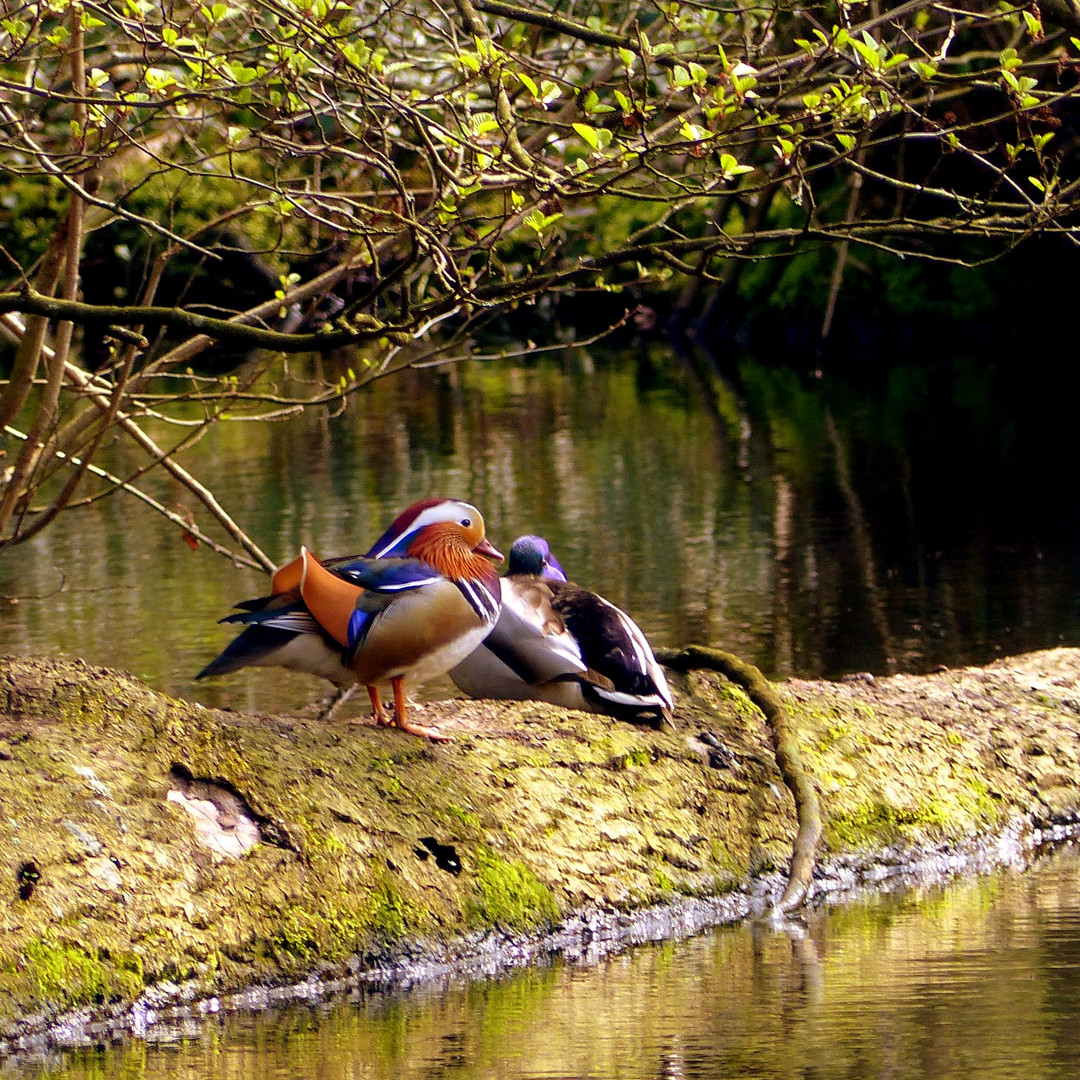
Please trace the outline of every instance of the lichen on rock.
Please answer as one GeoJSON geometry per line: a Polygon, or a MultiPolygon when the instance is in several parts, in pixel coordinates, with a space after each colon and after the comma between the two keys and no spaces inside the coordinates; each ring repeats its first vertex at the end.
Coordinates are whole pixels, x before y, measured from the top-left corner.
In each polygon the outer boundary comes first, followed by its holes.
{"type": "MultiPolygon", "coordinates": [[[[426,706],[456,741],[438,746],[369,724],[233,714],[163,697],[129,676],[68,661],[6,657],[0,670],[0,1039],[43,1025],[72,1007],[125,1010],[149,990],[181,985],[189,996],[284,984],[317,972],[359,972],[401,954],[489,934],[533,933],[596,909],[628,911],[681,898],[722,896],[788,864],[795,835],[795,806],[777,766],[765,721],[716,673],[673,674],[677,727],[656,730],[534,703],[452,701],[426,706]],[[213,820],[219,843],[210,845],[185,800],[213,820]]],[[[780,687],[822,805],[826,858],[988,835],[1008,823],[1075,820],[1080,806],[1080,653],[1057,649],[982,669],[834,684],[794,680],[780,687]]]]}

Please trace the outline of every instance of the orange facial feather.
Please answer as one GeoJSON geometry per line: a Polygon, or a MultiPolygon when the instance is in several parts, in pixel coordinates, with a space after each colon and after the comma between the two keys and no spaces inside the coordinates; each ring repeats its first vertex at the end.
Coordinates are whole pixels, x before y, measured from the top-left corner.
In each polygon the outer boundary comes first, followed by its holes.
{"type": "Polygon", "coordinates": [[[472,550],[483,538],[483,532],[475,526],[467,530],[454,523],[436,523],[422,529],[408,549],[409,556],[423,560],[446,577],[459,580],[486,579],[494,574],[494,569],[488,559],[472,550]],[[471,540],[471,534],[475,535],[475,540],[471,540]]]}

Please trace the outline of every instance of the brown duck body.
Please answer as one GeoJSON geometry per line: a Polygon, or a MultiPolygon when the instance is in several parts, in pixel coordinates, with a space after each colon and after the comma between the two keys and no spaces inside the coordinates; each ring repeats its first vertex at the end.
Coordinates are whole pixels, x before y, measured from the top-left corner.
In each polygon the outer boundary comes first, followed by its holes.
{"type": "Polygon", "coordinates": [[[336,559],[325,565],[307,550],[274,575],[271,596],[239,605],[249,610],[228,620],[247,623],[248,629],[199,675],[222,674],[247,665],[275,665],[322,675],[339,686],[360,682],[367,687],[376,720],[433,738],[443,738],[436,732],[408,723],[403,680],[416,683],[445,672],[474,650],[496,623],[500,606],[499,578],[489,559],[503,557],[486,541],[482,516],[470,504],[448,500],[426,500],[403,512],[372,550],[375,557],[336,559]],[[377,687],[390,683],[397,708],[392,722],[384,712],[377,687]]]}

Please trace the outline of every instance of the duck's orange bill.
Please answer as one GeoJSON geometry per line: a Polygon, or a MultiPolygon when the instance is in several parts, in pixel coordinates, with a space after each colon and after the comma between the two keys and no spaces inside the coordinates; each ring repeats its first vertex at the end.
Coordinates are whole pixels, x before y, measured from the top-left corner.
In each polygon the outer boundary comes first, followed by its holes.
{"type": "Polygon", "coordinates": [[[300,555],[301,569],[299,584],[302,598],[313,616],[328,633],[343,646],[349,646],[348,627],[358,599],[364,590],[331,573],[303,547],[300,555]]]}

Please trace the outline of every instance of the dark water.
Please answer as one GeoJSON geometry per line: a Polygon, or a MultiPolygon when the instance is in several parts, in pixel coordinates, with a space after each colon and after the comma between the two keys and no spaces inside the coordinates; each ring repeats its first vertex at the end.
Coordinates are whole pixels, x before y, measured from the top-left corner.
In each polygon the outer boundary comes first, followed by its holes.
{"type": "Polygon", "coordinates": [[[722,928],[693,939],[638,948],[591,969],[556,965],[483,982],[440,984],[400,994],[372,993],[348,1001],[260,1014],[208,1018],[198,1030],[150,1029],[153,1040],[8,1063],[9,1076],[286,1078],[332,1080],[456,1077],[465,1080],[656,1080],[666,1078],[789,1080],[1067,1080],[1080,1071],[1080,853],[1066,848],[1026,873],[1006,870],[941,887],[909,890],[812,914],[801,937],[751,924],[722,928]]]}
{"type": "MultiPolygon", "coordinates": [[[[1052,388],[1012,367],[957,362],[856,378],[814,378],[749,360],[729,369],[707,397],[691,368],[658,346],[646,352],[611,355],[596,349],[514,366],[475,362],[379,382],[338,417],[321,411],[288,423],[221,423],[181,458],[275,561],[286,561],[305,543],[324,556],[364,550],[404,505],[434,493],[465,497],[480,506],[497,545],[529,530],[545,533],[571,575],[632,612],[656,644],[714,643],[754,660],[769,675],[837,676],[854,671],[920,671],[1080,640],[1080,506],[1075,495],[1080,443],[1074,437],[1072,372],[1060,374],[1052,388]]],[[[64,517],[32,542],[0,553],[0,651],[63,653],[135,672],[163,691],[237,708],[297,709],[322,690],[299,676],[246,672],[211,685],[190,678],[231,636],[215,622],[236,600],[265,592],[265,578],[204,548],[191,552],[174,528],[144,506],[116,496],[64,517]]],[[[206,511],[176,483],[156,474],[141,482],[156,498],[213,531],[206,511]]],[[[121,474],[141,463],[117,446],[107,464],[121,474]]],[[[184,431],[159,425],[154,433],[164,445],[174,443],[184,431]]],[[[427,688],[433,697],[453,692],[449,682],[427,688]]]]}

